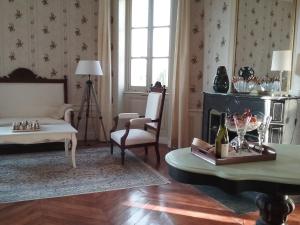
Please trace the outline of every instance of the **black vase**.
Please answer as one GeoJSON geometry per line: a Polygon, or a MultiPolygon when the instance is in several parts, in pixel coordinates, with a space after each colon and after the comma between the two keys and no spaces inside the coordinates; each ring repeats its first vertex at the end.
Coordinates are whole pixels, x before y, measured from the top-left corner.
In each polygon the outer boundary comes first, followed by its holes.
{"type": "Polygon", "coordinates": [[[229,81],[227,73],[225,66],[219,66],[217,70],[217,73],[215,77],[214,82],[213,88],[215,92],[223,93],[227,93],[227,92],[229,88],[229,81]]]}

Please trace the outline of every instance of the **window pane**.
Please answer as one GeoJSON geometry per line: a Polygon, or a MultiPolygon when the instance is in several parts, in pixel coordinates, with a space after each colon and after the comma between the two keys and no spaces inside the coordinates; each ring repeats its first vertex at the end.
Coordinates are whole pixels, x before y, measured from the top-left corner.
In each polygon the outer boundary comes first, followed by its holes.
{"type": "Polygon", "coordinates": [[[146,86],[146,72],[147,60],[145,59],[131,59],[131,86],[146,86]]]}
{"type": "Polygon", "coordinates": [[[153,56],[156,57],[168,57],[169,55],[169,28],[154,28],[153,33],[153,56]]]}
{"type": "Polygon", "coordinates": [[[154,26],[166,26],[170,25],[170,0],[154,0],[154,12],[153,18],[154,16],[154,20],[153,22],[154,26]]]}
{"type": "Polygon", "coordinates": [[[147,55],[147,37],[148,33],[147,29],[132,29],[131,49],[131,56],[134,57],[146,57],[147,55]]]}
{"type": "Polygon", "coordinates": [[[168,86],[168,70],[169,60],[164,58],[161,58],[157,59],[153,59],[152,62],[152,81],[153,85],[156,81],[159,81],[164,85],[168,86]]]}
{"type": "Polygon", "coordinates": [[[148,25],[148,1],[150,0],[132,0],[132,27],[147,27],[148,25]]]}

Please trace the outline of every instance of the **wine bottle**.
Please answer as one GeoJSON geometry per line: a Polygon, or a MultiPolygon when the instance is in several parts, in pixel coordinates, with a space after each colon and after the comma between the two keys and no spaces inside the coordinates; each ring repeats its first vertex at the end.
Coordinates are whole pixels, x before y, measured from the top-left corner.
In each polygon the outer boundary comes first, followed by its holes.
{"type": "Polygon", "coordinates": [[[220,124],[218,132],[216,137],[215,142],[216,158],[223,158],[228,156],[229,147],[229,143],[228,132],[227,128],[225,125],[225,120],[226,114],[222,112],[221,117],[220,124]]]}

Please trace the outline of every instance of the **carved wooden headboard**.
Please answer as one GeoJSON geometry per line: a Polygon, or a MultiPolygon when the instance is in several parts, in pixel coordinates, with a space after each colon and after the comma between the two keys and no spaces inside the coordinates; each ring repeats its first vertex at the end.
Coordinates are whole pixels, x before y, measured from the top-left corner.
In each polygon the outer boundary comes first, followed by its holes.
{"type": "Polygon", "coordinates": [[[64,79],[50,79],[39,76],[30,70],[26,68],[17,68],[9,74],[0,78],[0,83],[62,83],[64,88],[64,102],[67,103],[68,103],[68,97],[67,82],[67,78],[68,77],[64,76],[64,79]]]}

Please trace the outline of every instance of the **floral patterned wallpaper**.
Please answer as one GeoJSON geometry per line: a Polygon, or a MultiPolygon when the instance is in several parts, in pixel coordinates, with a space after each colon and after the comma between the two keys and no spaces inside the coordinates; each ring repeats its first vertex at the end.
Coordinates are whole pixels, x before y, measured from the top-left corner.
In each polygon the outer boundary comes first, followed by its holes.
{"type": "Polygon", "coordinates": [[[257,1],[240,0],[239,6],[237,39],[236,60],[235,71],[237,71],[243,66],[250,66],[254,68],[255,74],[257,76],[264,76],[270,73],[273,50],[286,50],[292,48],[292,39],[294,31],[293,28],[295,8],[293,1],[273,0],[255,0],[257,1]]]}
{"type": "Polygon", "coordinates": [[[95,59],[97,56],[97,34],[98,12],[98,0],[0,0],[0,27],[1,31],[0,38],[0,47],[1,51],[0,58],[0,75],[6,75],[18,67],[25,67],[31,69],[36,73],[44,77],[53,78],[62,78],[64,75],[68,75],[69,87],[69,102],[79,105],[82,94],[82,90],[86,77],[76,76],[74,74],[78,60],[83,59],[95,59]]]}
{"type": "Polygon", "coordinates": [[[201,137],[202,123],[203,91],[213,91],[212,88],[213,82],[216,72],[218,66],[223,65],[232,67],[232,58],[230,62],[230,53],[233,48],[232,43],[231,24],[232,12],[237,1],[231,0],[191,0],[191,14],[190,49],[190,123],[191,125],[190,130],[191,138],[196,137],[201,137]]]}
{"type": "Polygon", "coordinates": [[[218,66],[226,66],[228,73],[229,77],[231,77],[230,71],[231,69],[231,60],[230,53],[233,47],[230,43],[232,38],[232,26],[234,26],[231,21],[232,15],[233,4],[235,4],[235,1],[229,0],[204,0],[204,8],[205,12],[204,19],[204,66],[203,70],[205,75],[203,78],[203,91],[213,91],[213,83],[216,73],[218,66]]]}
{"type": "Polygon", "coordinates": [[[204,32],[204,0],[192,0],[190,8],[191,6],[190,13],[191,11],[190,19],[191,17],[190,46],[190,109],[194,110],[198,110],[202,108],[202,96],[201,98],[203,87],[202,88],[203,76],[203,66],[204,32]]]}
{"type": "Polygon", "coordinates": [[[202,110],[202,91],[212,91],[213,82],[218,66],[224,65],[229,67],[230,63],[229,58],[229,53],[232,46],[230,45],[232,36],[230,33],[231,27],[231,15],[233,6],[235,2],[231,0],[193,0],[191,3],[191,15],[190,60],[190,110],[202,110]]]}

